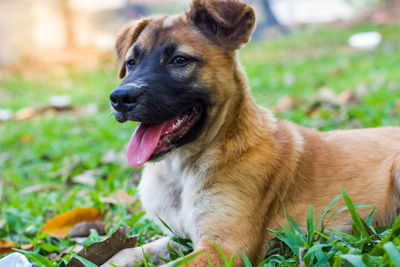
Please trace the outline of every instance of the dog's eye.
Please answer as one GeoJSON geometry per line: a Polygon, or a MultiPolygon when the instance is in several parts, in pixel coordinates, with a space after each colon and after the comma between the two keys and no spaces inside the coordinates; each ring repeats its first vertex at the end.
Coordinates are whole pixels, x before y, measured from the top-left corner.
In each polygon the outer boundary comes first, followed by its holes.
{"type": "Polygon", "coordinates": [[[171,60],[170,64],[175,65],[183,65],[187,63],[190,59],[184,56],[177,56],[175,57],[171,60]]]}
{"type": "Polygon", "coordinates": [[[126,65],[129,67],[131,67],[135,65],[136,64],[136,60],[134,59],[130,59],[126,61],[126,65]]]}

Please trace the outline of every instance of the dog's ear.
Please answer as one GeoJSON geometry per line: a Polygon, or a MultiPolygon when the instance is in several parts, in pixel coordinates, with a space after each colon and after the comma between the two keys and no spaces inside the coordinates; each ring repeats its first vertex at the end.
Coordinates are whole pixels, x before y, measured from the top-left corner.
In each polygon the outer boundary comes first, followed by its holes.
{"type": "Polygon", "coordinates": [[[234,50],[240,48],[241,45],[249,41],[255,26],[255,13],[251,6],[237,0],[193,0],[188,14],[189,18],[198,29],[209,38],[225,48],[234,50]]]}
{"type": "Polygon", "coordinates": [[[149,22],[146,18],[141,20],[135,20],[130,22],[123,26],[117,38],[115,46],[118,58],[121,63],[119,74],[120,79],[124,78],[126,74],[125,61],[126,54],[129,48],[136,40],[140,34],[148,24],[149,22]]]}

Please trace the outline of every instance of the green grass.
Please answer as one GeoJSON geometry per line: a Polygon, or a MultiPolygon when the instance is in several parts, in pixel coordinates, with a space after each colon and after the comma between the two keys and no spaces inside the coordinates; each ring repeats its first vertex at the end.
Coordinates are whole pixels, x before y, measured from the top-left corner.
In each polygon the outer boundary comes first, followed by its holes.
{"type": "MultiPolygon", "coordinates": [[[[93,103],[98,106],[98,113],[88,115],[75,113],[43,114],[31,120],[0,122],[0,177],[3,181],[3,193],[0,202],[0,238],[20,243],[34,243],[33,255],[41,255],[46,258],[51,252],[65,250],[73,243],[68,240],[60,239],[37,233],[45,221],[56,214],[78,207],[94,207],[103,208],[108,205],[101,202],[98,198],[110,196],[119,188],[136,196],[136,185],[139,172],[121,161],[105,162],[101,159],[106,152],[112,150],[122,154],[136,124],[131,123],[119,124],[113,119],[108,106],[108,95],[111,89],[118,84],[117,74],[118,66],[112,59],[105,59],[94,69],[86,70],[84,66],[48,66],[44,69],[39,66],[26,69],[32,62],[0,76],[0,108],[8,108],[14,111],[27,107],[46,106],[51,95],[70,94],[74,105],[82,107],[93,103]],[[95,186],[74,183],[71,178],[87,170],[97,170],[95,186]],[[22,189],[38,184],[52,186],[39,191],[21,194],[22,189]],[[64,174],[54,175],[64,166],[76,161],[76,166],[64,174]]],[[[400,102],[400,25],[387,26],[361,25],[351,29],[321,28],[308,29],[273,40],[252,43],[241,51],[240,56],[248,74],[253,94],[259,104],[271,107],[283,96],[289,95],[299,102],[297,109],[288,109],[277,117],[324,130],[341,128],[370,127],[385,125],[399,125],[400,108],[395,108],[400,102]],[[310,107],[316,102],[318,90],[323,86],[337,93],[347,90],[356,91],[364,87],[360,102],[334,107],[322,102],[320,110],[312,116],[308,115],[310,107]],[[347,46],[347,38],[354,32],[376,30],[382,33],[383,41],[376,51],[354,51],[347,46]],[[291,77],[292,82],[285,82],[285,77],[291,77]]],[[[316,232],[316,227],[308,229],[315,235],[297,233],[292,229],[287,229],[281,236],[293,235],[297,243],[287,244],[279,256],[269,256],[269,267],[286,261],[292,265],[298,261],[298,247],[305,247],[309,256],[305,257],[306,264],[313,264],[331,252],[329,262],[335,266],[341,266],[343,260],[351,261],[375,262],[375,256],[390,267],[390,259],[397,256],[400,243],[397,229],[374,229],[378,238],[370,249],[360,245],[367,237],[363,235],[362,229],[358,229],[351,237],[337,233],[316,232]]],[[[131,226],[134,234],[139,234],[139,244],[161,232],[153,223],[143,218],[140,211],[129,214],[123,205],[110,206],[104,219],[131,226]]],[[[61,266],[68,260],[71,254],[51,262],[61,266]]]]}

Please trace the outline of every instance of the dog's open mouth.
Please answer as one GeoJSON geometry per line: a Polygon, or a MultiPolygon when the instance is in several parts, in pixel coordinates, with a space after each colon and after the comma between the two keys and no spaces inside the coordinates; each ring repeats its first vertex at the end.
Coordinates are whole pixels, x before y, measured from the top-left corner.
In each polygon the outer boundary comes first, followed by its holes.
{"type": "Polygon", "coordinates": [[[202,105],[195,105],[195,106],[170,120],[154,124],[140,122],[138,126],[130,139],[127,151],[128,160],[129,164],[135,167],[138,167],[142,165],[151,158],[154,158],[162,155],[168,152],[173,148],[174,144],[193,128],[196,123],[201,117],[202,109],[202,105]]]}

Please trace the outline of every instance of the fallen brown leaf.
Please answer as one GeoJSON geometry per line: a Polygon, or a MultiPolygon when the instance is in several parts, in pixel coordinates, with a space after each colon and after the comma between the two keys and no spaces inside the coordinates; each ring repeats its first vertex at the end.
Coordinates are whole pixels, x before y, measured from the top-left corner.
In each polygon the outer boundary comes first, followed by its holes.
{"type": "Polygon", "coordinates": [[[86,222],[82,222],[78,223],[71,228],[68,233],[69,233],[70,237],[86,237],[90,235],[90,231],[91,229],[95,229],[99,235],[103,235],[106,234],[105,228],[107,224],[106,222],[96,221],[84,221],[86,222]]]}
{"type": "Polygon", "coordinates": [[[396,104],[394,108],[395,110],[400,111],[400,99],[396,104]]]}
{"type": "Polygon", "coordinates": [[[46,190],[49,190],[58,189],[58,187],[54,185],[38,184],[40,185],[35,185],[27,187],[26,187],[20,191],[20,195],[23,195],[31,193],[38,192],[46,190]]]}
{"type": "Polygon", "coordinates": [[[126,205],[134,204],[137,200],[135,198],[128,194],[124,191],[122,189],[118,189],[116,195],[118,199],[121,204],[126,205]]]}
{"type": "Polygon", "coordinates": [[[14,119],[18,121],[21,120],[31,119],[37,116],[38,114],[38,113],[37,109],[31,107],[27,107],[19,110],[14,114],[14,119]]]}
{"type": "Polygon", "coordinates": [[[313,117],[318,114],[320,109],[322,105],[320,101],[318,101],[314,103],[308,108],[307,114],[309,117],[313,117]]]}
{"type": "Polygon", "coordinates": [[[111,204],[116,205],[119,203],[123,205],[133,205],[137,200],[137,199],[128,194],[124,191],[120,189],[118,189],[116,193],[113,196],[109,197],[104,197],[99,199],[104,203],[108,203],[111,204]]]}
{"type": "Polygon", "coordinates": [[[33,142],[35,138],[35,136],[30,134],[26,134],[22,136],[21,135],[20,141],[25,144],[28,144],[33,142]]]}
{"type": "MultiPolygon", "coordinates": [[[[73,112],[76,114],[81,114],[85,115],[82,111],[83,109],[77,106],[69,105],[67,102],[63,103],[61,102],[65,100],[59,99],[61,100],[55,100],[55,103],[51,103],[50,105],[38,107],[29,107],[23,108],[15,112],[13,119],[17,121],[32,119],[36,117],[41,114],[45,114],[51,116],[58,115],[59,113],[66,112],[73,112]]],[[[91,112],[90,109],[89,112],[91,112]]]]}
{"type": "MultiPolygon", "coordinates": [[[[109,238],[103,241],[95,243],[81,250],[78,255],[88,260],[97,265],[101,265],[122,249],[131,248],[135,247],[137,239],[137,237],[126,237],[126,234],[132,230],[127,227],[121,227],[109,238]]],[[[84,266],[77,258],[73,258],[65,267],[82,267],[84,266]]]]}
{"type": "Polygon", "coordinates": [[[74,183],[78,183],[87,185],[92,187],[95,185],[96,181],[96,176],[100,175],[101,173],[102,172],[98,169],[94,169],[96,170],[87,170],[80,174],[75,176],[71,179],[74,183]]]}
{"type": "Polygon", "coordinates": [[[298,105],[298,101],[292,97],[287,95],[285,96],[284,96],[279,99],[278,100],[273,109],[275,112],[279,113],[283,113],[290,110],[295,109],[298,105]]]}
{"type": "Polygon", "coordinates": [[[20,248],[24,250],[31,250],[35,247],[34,246],[33,244],[24,244],[20,245],[20,248]]]}
{"type": "Polygon", "coordinates": [[[68,231],[75,225],[80,222],[87,221],[94,221],[100,219],[102,213],[98,209],[94,208],[76,208],[78,209],[71,210],[67,212],[60,214],[54,217],[45,223],[41,230],[41,233],[46,233],[63,238],[67,236],[68,231]]]}
{"type": "Polygon", "coordinates": [[[360,102],[360,100],[358,96],[351,90],[344,90],[339,94],[338,98],[342,105],[343,104],[350,104],[360,102]]]}
{"type": "Polygon", "coordinates": [[[13,252],[13,248],[15,248],[18,246],[14,243],[3,239],[0,239],[0,255],[3,254],[11,252],[13,252]]]}
{"type": "Polygon", "coordinates": [[[33,244],[25,244],[17,245],[16,243],[12,242],[2,239],[0,239],[0,255],[11,252],[14,252],[13,248],[19,248],[25,250],[32,250],[34,246],[33,244]]]}
{"type": "Polygon", "coordinates": [[[318,92],[318,96],[319,100],[323,101],[332,106],[339,106],[343,103],[341,101],[335,93],[330,89],[326,87],[321,87],[318,92]]]}

